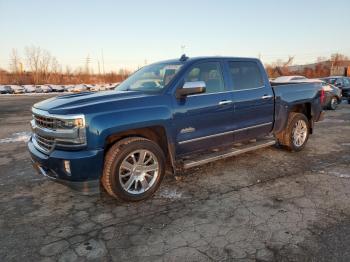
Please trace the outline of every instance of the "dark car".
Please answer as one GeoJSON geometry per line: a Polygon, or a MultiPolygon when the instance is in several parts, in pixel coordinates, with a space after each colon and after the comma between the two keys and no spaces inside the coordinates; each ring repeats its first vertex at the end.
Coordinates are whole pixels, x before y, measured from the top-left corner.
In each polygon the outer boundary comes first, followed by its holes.
{"type": "Polygon", "coordinates": [[[339,76],[331,76],[329,77],[324,78],[320,79],[339,88],[342,90],[342,97],[347,100],[350,105],[350,79],[349,77],[339,76]]]}
{"type": "Polygon", "coordinates": [[[340,104],[342,100],[342,90],[339,88],[333,85],[328,83],[323,80],[315,79],[315,81],[321,81],[322,85],[322,88],[324,92],[325,97],[323,105],[324,109],[327,109],[334,110],[337,108],[338,104],[340,104]]]}
{"type": "Polygon", "coordinates": [[[0,86],[0,94],[12,94],[13,92],[13,91],[10,86],[0,86]]]}

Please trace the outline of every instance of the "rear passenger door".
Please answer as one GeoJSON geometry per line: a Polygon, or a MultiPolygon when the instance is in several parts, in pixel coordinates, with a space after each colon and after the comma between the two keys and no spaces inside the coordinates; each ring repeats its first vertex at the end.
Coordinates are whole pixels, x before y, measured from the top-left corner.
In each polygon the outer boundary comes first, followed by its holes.
{"type": "Polygon", "coordinates": [[[246,61],[240,60],[236,61],[232,60],[227,62],[227,68],[230,79],[230,84],[233,90],[233,106],[234,108],[233,119],[235,127],[234,140],[236,142],[249,139],[268,134],[271,130],[273,125],[274,109],[274,95],[271,86],[265,82],[263,68],[257,61],[253,60],[246,61]]]}

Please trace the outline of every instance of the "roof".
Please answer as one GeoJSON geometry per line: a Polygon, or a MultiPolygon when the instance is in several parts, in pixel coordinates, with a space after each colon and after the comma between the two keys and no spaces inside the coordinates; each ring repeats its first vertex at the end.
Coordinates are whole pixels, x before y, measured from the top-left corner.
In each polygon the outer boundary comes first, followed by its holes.
{"type": "Polygon", "coordinates": [[[325,79],[338,78],[343,78],[346,76],[330,76],[328,77],[324,77],[320,79],[325,79]]]}
{"type": "Polygon", "coordinates": [[[169,63],[184,62],[182,63],[188,62],[192,62],[209,59],[235,59],[240,60],[238,59],[255,61],[259,60],[257,58],[239,57],[220,56],[201,56],[199,57],[188,57],[188,59],[184,61],[180,61],[180,57],[176,59],[172,59],[156,62],[157,63],[169,63]]]}

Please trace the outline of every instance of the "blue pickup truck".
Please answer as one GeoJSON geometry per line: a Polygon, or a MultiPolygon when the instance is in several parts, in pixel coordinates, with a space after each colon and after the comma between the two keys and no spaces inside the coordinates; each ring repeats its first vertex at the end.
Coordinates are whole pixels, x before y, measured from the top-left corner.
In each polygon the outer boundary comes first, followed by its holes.
{"type": "Polygon", "coordinates": [[[249,58],[214,57],[189,58],[184,55],[179,59],[169,60],[145,66],[136,72],[118,86],[116,90],[97,93],[87,92],[63,95],[37,103],[32,108],[32,134],[28,147],[34,165],[40,173],[54,180],[86,193],[99,191],[101,184],[112,197],[127,201],[137,201],[149,197],[157,190],[167,170],[173,173],[217,160],[275,144],[293,151],[298,151],[304,148],[309,136],[313,132],[314,123],[323,119],[322,104],[324,97],[320,83],[271,84],[260,60],[249,58]]]}

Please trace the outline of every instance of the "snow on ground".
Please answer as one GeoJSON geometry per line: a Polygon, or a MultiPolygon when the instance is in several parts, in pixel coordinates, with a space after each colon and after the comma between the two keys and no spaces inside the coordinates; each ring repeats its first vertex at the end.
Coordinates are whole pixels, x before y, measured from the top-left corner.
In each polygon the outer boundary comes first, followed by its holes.
{"type": "Polygon", "coordinates": [[[7,138],[1,139],[0,140],[0,144],[6,143],[19,142],[28,142],[30,138],[31,133],[29,132],[20,132],[12,134],[12,136],[7,138]]]}
{"type": "Polygon", "coordinates": [[[182,198],[182,193],[177,191],[176,189],[172,189],[166,188],[164,189],[159,192],[159,196],[162,198],[173,199],[177,199],[182,198]]]}

